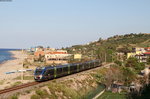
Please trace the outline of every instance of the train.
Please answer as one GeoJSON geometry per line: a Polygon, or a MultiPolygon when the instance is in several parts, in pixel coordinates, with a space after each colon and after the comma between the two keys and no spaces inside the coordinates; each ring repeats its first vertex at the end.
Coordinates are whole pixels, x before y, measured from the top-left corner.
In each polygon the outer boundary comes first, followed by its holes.
{"type": "Polygon", "coordinates": [[[101,62],[100,60],[91,60],[93,61],[89,61],[81,63],[75,63],[62,65],[54,66],[47,66],[37,67],[34,72],[34,80],[38,82],[45,81],[61,77],[76,73],[87,70],[98,67],[100,67],[102,63],[101,62]]]}

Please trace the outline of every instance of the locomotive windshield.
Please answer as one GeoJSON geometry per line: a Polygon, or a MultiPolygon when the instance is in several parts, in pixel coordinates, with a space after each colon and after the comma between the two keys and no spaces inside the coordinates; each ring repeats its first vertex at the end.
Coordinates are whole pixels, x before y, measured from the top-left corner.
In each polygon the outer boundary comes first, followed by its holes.
{"type": "Polygon", "coordinates": [[[42,73],[42,69],[36,69],[35,74],[36,75],[40,75],[42,73]]]}
{"type": "Polygon", "coordinates": [[[35,75],[41,75],[41,74],[44,69],[45,68],[42,68],[38,67],[35,71],[35,75]]]}

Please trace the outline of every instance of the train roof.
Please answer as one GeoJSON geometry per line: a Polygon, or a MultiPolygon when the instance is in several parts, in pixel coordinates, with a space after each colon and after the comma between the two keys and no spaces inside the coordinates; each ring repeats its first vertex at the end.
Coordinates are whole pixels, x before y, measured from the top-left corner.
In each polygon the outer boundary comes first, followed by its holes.
{"type": "MultiPolygon", "coordinates": [[[[77,65],[78,64],[83,64],[81,63],[72,63],[70,64],[61,65],[53,66],[47,66],[41,67],[37,67],[37,69],[54,69],[55,67],[58,68],[67,67],[68,65],[73,66],[77,65]]],[[[94,60],[90,61],[84,62],[87,63],[98,61],[99,60],[94,60]]]]}

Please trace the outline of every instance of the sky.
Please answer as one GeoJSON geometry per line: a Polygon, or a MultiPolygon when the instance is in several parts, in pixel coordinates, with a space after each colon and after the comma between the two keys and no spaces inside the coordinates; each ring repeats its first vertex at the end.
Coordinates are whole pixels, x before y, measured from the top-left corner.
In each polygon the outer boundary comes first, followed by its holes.
{"type": "Polygon", "coordinates": [[[85,44],[89,42],[97,40],[100,38],[104,38],[110,37],[116,35],[120,35],[132,33],[150,33],[150,0],[9,0],[12,2],[8,2],[3,0],[0,3],[0,48],[29,48],[35,46],[41,45],[45,47],[49,46],[55,48],[67,47],[80,44],[85,44]]]}

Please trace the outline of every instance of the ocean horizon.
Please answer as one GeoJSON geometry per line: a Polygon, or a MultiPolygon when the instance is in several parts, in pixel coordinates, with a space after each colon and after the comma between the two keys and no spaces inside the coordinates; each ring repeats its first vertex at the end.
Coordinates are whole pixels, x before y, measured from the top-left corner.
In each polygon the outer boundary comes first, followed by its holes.
{"type": "Polygon", "coordinates": [[[19,50],[17,49],[8,49],[0,48],[0,64],[6,61],[14,59],[12,55],[13,54],[8,51],[10,51],[19,50]]]}

